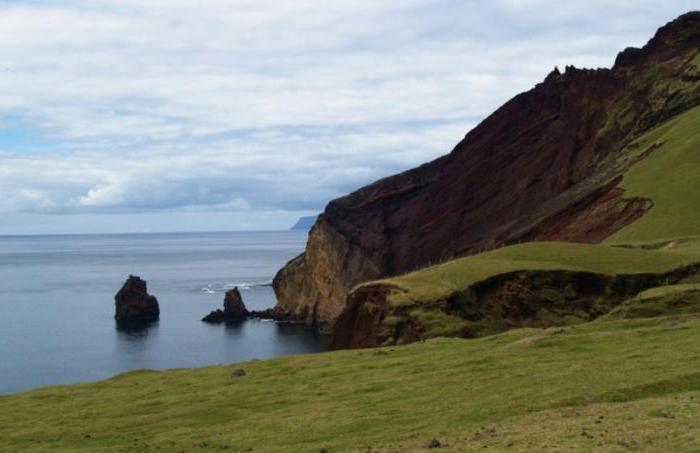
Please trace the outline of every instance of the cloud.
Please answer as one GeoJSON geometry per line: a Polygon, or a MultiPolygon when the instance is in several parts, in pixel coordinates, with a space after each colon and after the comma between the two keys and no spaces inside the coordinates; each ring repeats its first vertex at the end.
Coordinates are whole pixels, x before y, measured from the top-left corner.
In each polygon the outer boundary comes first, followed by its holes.
{"type": "Polygon", "coordinates": [[[139,214],[181,211],[259,213],[320,210],[331,199],[378,178],[416,165],[448,152],[467,131],[507,99],[539,82],[554,65],[609,66],[623,47],[643,44],[660,25],[695,6],[688,1],[555,2],[551,0],[499,0],[492,2],[445,0],[303,0],[295,1],[209,0],[198,2],[179,0],[16,0],[0,5],[0,117],[18,118],[46,148],[39,151],[0,137],[0,210],[13,232],[27,215],[130,215],[137,223],[139,214]]]}

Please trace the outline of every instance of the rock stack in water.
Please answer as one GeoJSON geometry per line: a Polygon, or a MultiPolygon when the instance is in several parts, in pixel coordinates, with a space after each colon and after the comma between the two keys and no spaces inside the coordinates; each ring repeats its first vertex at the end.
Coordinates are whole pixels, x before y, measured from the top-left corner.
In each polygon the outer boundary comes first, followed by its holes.
{"type": "Polygon", "coordinates": [[[115,321],[122,323],[143,323],[157,321],[159,317],[159,305],[156,297],[148,294],[146,281],[137,276],[130,275],[122,287],[115,296],[115,321]]]}
{"type": "Polygon", "coordinates": [[[234,288],[226,292],[224,302],[224,309],[223,311],[219,309],[211,312],[211,313],[203,318],[202,321],[211,323],[232,322],[240,321],[246,318],[249,314],[249,313],[244,304],[238,288],[234,286],[234,288]]]}

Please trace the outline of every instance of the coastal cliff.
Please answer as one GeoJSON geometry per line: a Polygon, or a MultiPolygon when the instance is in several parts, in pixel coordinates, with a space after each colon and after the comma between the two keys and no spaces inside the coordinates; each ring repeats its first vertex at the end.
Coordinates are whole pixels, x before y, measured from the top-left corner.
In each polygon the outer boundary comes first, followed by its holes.
{"type": "Polygon", "coordinates": [[[513,98],[476,127],[447,155],[412,170],[376,182],[329,203],[311,231],[305,252],[288,263],[275,277],[273,284],[279,302],[274,310],[277,317],[331,329],[345,307],[348,291],[361,282],[398,275],[434,264],[521,242],[547,240],[598,243],[640,218],[654,205],[652,200],[642,197],[626,197],[621,184],[623,174],[662,145],[654,142],[641,149],[632,141],[669,118],[700,104],[700,13],[693,11],[662,27],[643,49],[629,48],[619,54],[613,68],[592,70],[567,67],[563,73],[556,68],[536,87],[513,98]]]}

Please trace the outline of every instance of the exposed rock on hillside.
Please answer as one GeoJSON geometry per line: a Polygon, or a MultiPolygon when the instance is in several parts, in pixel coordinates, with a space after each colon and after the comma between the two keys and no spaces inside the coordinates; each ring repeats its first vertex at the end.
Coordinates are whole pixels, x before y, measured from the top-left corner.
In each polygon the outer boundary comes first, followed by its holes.
{"type": "Polygon", "coordinates": [[[337,322],[330,348],[337,349],[373,347],[409,343],[437,336],[481,337],[511,329],[524,327],[543,328],[568,325],[593,320],[608,313],[626,300],[649,288],[678,283],[684,278],[698,274],[700,265],[689,265],[670,272],[654,274],[609,275],[587,272],[565,271],[518,271],[494,276],[478,283],[463,291],[456,291],[446,298],[435,300],[429,307],[391,306],[388,295],[403,289],[380,283],[364,285],[351,292],[345,309],[337,322]]]}
{"type": "Polygon", "coordinates": [[[115,320],[122,323],[135,322],[150,322],[157,321],[159,317],[159,305],[156,297],[148,294],[146,281],[137,276],[130,275],[122,287],[115,296],[115,320]]]}
{"type": "Polygon", "coordinates": [[[211,313],[203,318],[202,321],[211,323],[232,322],[240,321],[246,318],[249,314],[249,313],[244,304],[238,288],[234,286],[234,288],[226,292],[224,300],[224,309],[223,311],[219,309],[211,312],[211,313]]]}
{"type": "Polygon", "coordinates": [[[274,288],[279,302],[273,311],[277,317],[302,321],[309,325],[332,326],[343,310],[348,290],[360,282],[399,274],[439,262],[522,241],[557,240],[597,243],[644,215],[653,205],[648,199],[626,198],[618,185],[626,169],[655,151],[655,147],[636,150],[625,147],[636,137],[674,115],[700,103],[700,65],[697,57],[700,46],[700,12],[689,13],[661,28],[643,49],[628,49],[621,53],[612,69],[587,70],[568,66],[563,73],[556,69],[538,86],[513,98],[466,135],[450,154],[407,172],[383,179],[330,203],[311,230],[305,253],[291,261],[274,279],[274,288]]]}

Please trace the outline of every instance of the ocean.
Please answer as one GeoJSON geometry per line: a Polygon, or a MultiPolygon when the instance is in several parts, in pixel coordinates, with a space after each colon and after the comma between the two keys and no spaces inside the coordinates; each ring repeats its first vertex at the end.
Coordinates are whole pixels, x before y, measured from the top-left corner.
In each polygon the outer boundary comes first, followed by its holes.
{"type": "Polygon", "coordinates": [[[237,285],[248,309],[260,310],[274,306],[275,298],[270,283],[276,271],[304,249],[307,232],[278,232],[195,233],[51,236],[0,236],[0,395],[41,386],[98,380],[133,369],[161,369],[202,366],[322,351],[327,341],[326,337],[297,325],[263,320],[248,320],[236,325],[211,325],[201,322],[202,317],[223,305],[224,291],[237,285]],[[114,319],[114,296],[130,273],[147,280],[149,292],[157,297],[160,305],[160,321],[146,328],[127,330],[117,328],[114,319]]]}

